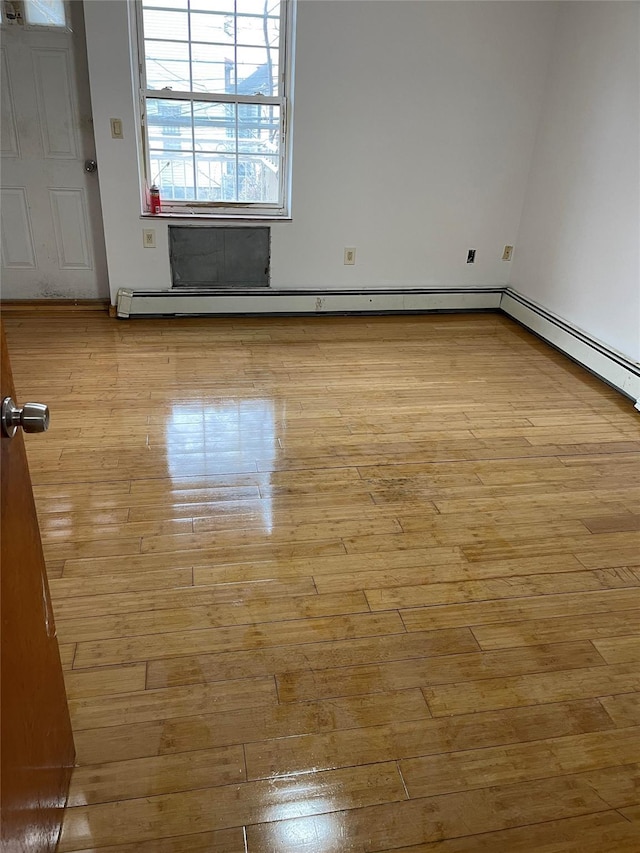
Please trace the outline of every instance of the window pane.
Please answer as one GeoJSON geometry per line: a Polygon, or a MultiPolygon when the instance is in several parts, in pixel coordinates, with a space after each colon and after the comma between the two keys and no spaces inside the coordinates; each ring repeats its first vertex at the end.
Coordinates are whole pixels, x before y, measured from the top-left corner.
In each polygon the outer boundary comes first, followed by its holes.
{"type": "Polygon", "coordinates": [[[265,14],[279,17],[280,13],[280,4],[279,0],[237,0],[237,13],[264,16],[265,14]]]}
{"type": "Polygon", "coordinates": [[[234,0],[191,0],[190,4],[190,8],[195,11],[222,12],[234,13],[235,9],[235,5],[234,0]]]}
{"type": "Polygon", "coordinates": [[[245,155],[239,158],[237,167],[239,192],[237,201],[248,202],[277,203],[279,191],[278,157],[253,156],[245,155]]]}
{"type": "MultiPolygon", "coordinates": [[[[147,103],[147,123],[150,149],[171,150],[193,150],[191,102],[148,98],[147,103]]],[[[151,180],[155,179],[152,171],[151,180]]]]}
{"type": "Polygon", "coordinates": [[[192,13],[190,17],[191,19],[191,39],[195,42],[218,43],[234,43],[235,33],[234,15],[230,14],[200,14],[192,13]]]}
{"type": "Polygon", "coordinates": [[[278,95],[278,52],[263,48],[245,47],[237,47],[237,94],[252,95],[257,94],[278,95]]]}
{"type": "Polygon", "coordinates": [[[196,163],[197,198],[200,201],[225,202],[240,202],[277,204],[279,195],[279,161],[277,157],[252,156],[244,156],[237,159],[231,155],[197,154],[196,163]]]}
{"type": "Polygon", "coordinates": [[[197,197],[199,201],[225,202],[232,202],[236,200],[236,157],[210,154],[198,154],[196,161],[197,197]]]}
{"type": "Polygon", "coordinates": [[[280,111],[279,106],[246,104],[238,104],[238,148],[239,152],[277,154],[279,150],[280,128],[280,111]]]}
{"type": "Polygon", "coordinates": [[[214,104],[207,102],[194,102],[195,151],[218,152],[236,152],[236,104],[214,104]]]}
{"type": "Polygon", "coordinates": [[[189,69],[189,52],[188,45],[177,42],[157,41],[145,41],[147,89],[159,89],[168,88],[180,91],[191,91],[191,83],[189,69]]]}
{"type": "Polygon", "coordinates": [[[279,21],[262,17],[243,17],[241,16],[237,18],[237,44],[262,46],[273,45],[277,50],[279,21]]]}
{"type": "Polygon", "coordinates": [[[150,10],[145,8],[143,11],[144,34],[146,39],[179,40],[188,41],[188,18],[187,13],[179,12],[162,11],[150,10]]]}
{"type": "Polygon", "coordinates": [[[233,46],[210,45],[192,44],[192,69],[193,91],[228,94],[235,93],[235,74],[234,51],[233,46]]]}
{"type": "Polygon", "coordinates": [[[32,25],[54,27],[66,27],[66,22],[65,13],[63,0],[26,0],[24,8],[26,21],[27,25],[32,25]]]}
{"type": "Polygon", "coordinates": [[[187,10],[188,6],[188,0],[143,0],[143,7],[160,7],[187,10]]]}
{"type": "Polygon", "coordinates": [[[195,199],[194,172],[193,156],[191,152],[164,152],[150,151],[150,174],[155,177],[154,183],[160,188],[161,203],[169,201],[187,201],[195,199]]]}

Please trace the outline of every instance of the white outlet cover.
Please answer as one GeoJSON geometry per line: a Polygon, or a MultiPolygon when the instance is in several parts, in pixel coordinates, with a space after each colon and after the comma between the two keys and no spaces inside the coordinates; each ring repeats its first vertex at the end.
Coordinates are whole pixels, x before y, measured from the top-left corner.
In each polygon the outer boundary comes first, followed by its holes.
{"type": "Polygon", "coordinates": [[[146,248],[156,248],[156,237],[154,229],[143,229],[143,246],[146,248]]]}

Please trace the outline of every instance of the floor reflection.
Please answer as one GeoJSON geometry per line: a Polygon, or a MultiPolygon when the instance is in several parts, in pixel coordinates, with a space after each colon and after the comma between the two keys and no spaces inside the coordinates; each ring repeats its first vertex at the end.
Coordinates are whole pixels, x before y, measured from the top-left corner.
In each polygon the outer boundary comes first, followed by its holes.
{"type": "Polygon", "coordinates": [[[269,839],[272,849],[284,852],[289,851],[308,851],[308,853],[343,853],[347,845],[344,835],[343,816],[341,812],[329,812],[300,819],[286,819],[286,814],[274,823],[269,825],[269,839]]]}
{"type": "Polygon", "coordinates": [[[263,819],[269,827],[273,848],[282,851],[304,850],[326,853],[339,853],[340,848],[342,820],[339,812],[341,793],[334,785],[323,783],[323,774],[305,773],[273,780],[273,803],[265,803],[263,819]]]}
{"type": "MultiPolygon", "coordinates": [[[[277,446],[275,408],[273,400],[259,399],[227,399],[204,404],[200,402],[174,404],[166,423],[166,450],[169,475],[174,481],[188,476],[207,475],[207,485],[216,486],[216,474],[228,474],[236,468],[239,472],[256,471],[255,462],[260,459],[262,468],[268,470],[275,462],[277,446]]],[[[270,476],[266,473],[259,478],[261,522],[266,533],[271,533],[273,528],[273,500],[270,476]]]]}

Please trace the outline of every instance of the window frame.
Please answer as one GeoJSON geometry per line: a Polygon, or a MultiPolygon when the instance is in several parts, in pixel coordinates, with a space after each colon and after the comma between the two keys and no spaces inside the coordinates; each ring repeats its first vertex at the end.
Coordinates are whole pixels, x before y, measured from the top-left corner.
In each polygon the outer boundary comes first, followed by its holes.
{"type": "MultiPolygon", "coordinates": [[[[206,218],[278,220],[291,218],[291,183],[294,47],[296,0],[280,0],[280,24],[279,69],[281,92],[276,96],[258,95],[220,94],[171,90],[151,90],[146,87],[146,56],[144,44],[143,0],[133,0],[131,6],[133,10],[131,19],[134,30],[132,45],[134,52],[134,84],[136,92],[137,121],[139,132],[139,156],[142,216],[185,218],[202,217],[206,218]],[[280,108],[280,141],[279,200],[275,203],[235,201],[162,200],[162,214],[151,214],[148,205],[147,190],[152,184],[153,177],[150,173],[150,159],[146,100],[153,99],[218,103],[276,105],[280,108]]],[[[165,11],[185,11],[177,8],[162,7],[165,11]]]]}

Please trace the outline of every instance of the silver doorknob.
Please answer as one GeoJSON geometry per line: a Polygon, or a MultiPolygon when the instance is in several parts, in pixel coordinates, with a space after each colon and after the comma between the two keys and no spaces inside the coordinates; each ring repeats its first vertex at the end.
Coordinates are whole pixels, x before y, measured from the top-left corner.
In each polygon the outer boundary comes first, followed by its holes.
{"type": "Polygon", "coordinates": [[[27,433],[38,433],[46,431],[49,427],[50,415],[48,407],[44,404],[28,402],[21,408],[17,407],[11,397],[7,397],[2,401],[1,418],[3,434],[12,438],[20,426],[27,433]]]}
{"type": "Polygon", "coordinates": [[[85,172],[89,173],[93,173],[97,171],[97,162],[92,159],[87,159],[84,164],[84,168],[85,172]]]}

